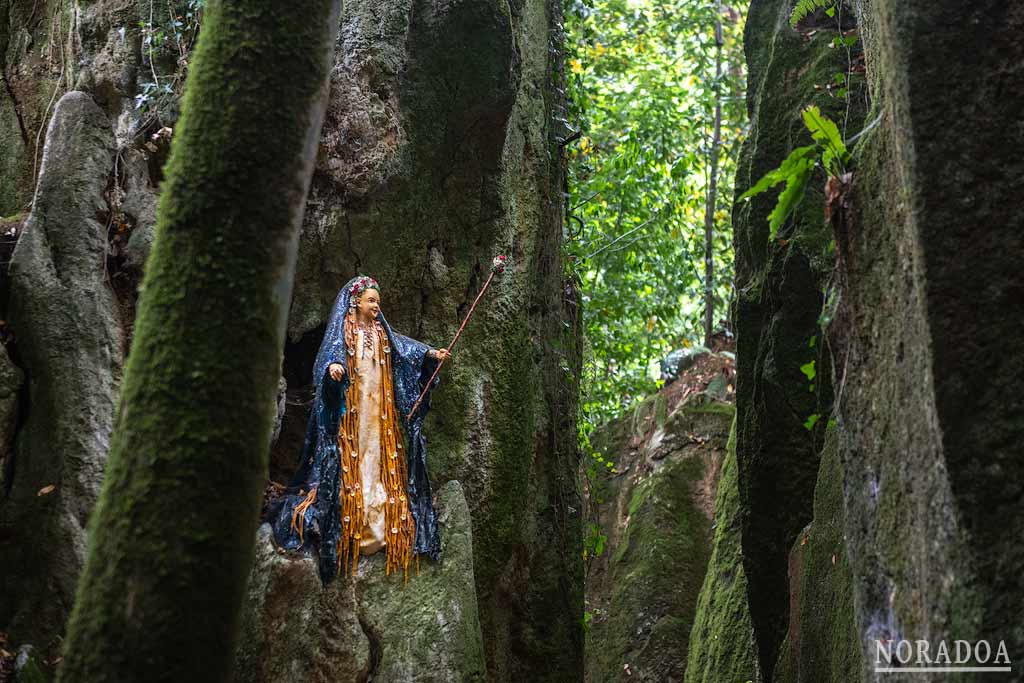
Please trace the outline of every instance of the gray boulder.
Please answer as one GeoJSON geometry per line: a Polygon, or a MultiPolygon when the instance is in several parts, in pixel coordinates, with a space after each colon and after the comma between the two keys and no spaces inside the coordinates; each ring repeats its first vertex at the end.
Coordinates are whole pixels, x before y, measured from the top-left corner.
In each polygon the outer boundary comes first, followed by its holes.
{"type": "Polygon", "coordinates": [[[108,210],[104,197],[114,158],[114,139],[109,120],[89,96],[81,92],[69,92],[58,101],[48,129],[38,185],[30,215],[12,258],[10,320],[27,374],[31,410],[17,437],[9,493],[0,503],[0,577],[5,576],[4,590],[0,591],[0,630],[8,630],[13,641],[45,643],[62,630],[85,554],[85,523],[99,492],[118,393],[124,350],[117,303],[103,271],[107,247],[105,226],[98,218],[108,210]]]}

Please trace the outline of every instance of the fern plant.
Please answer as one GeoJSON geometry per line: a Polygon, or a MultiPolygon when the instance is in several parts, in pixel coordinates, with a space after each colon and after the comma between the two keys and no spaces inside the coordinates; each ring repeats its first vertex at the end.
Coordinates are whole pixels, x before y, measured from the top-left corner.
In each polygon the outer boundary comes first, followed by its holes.
{"type": "Polygon", "coordinates": [[[819,9],[825,9],[829,17],[833,16],[835,12],[835,7],[838,0],[798,0],[790,16],[790,21],[791,27],[796,28],[798,23],[814,12],[819,9]]]}
{"type": "Polygon", "coordinates": [[[781,183],[786,183],[769,218],[769,240],[775,239],[777,233],[789,215],[794,211],[806,188],[807,183],[815,166],[819,163],[830,177],[839,177],[845,173],[851,157],[835,123],[820,111],[818,107],[813,105],[805,108],[802,113],[803,122],[811,134],[814,144],[795,148],[779,167],[768,172],[753,186],[740,196],[738,200],[746,200],[781,183]]]}

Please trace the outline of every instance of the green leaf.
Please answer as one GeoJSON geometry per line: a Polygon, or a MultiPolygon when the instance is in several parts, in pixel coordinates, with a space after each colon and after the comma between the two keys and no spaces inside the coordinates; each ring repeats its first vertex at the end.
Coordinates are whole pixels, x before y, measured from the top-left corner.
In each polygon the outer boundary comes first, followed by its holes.
{"type": "Polygon", "coordinates": [[[834,6],[836,0],[798,0],[790,17],[790,23],[793,28],[796,28],[798,23],[819,8],[830,8],[834,6]]]}
{"type": "Polygon", "coordinates": [[[820,415],[815,413],[809,416],[803,425],[805,429],[809,431],[812,430],[815,425],[820,418],[820,415]]]}
{"type": "Polygon", "coordinates": [[[815,367],[816,361],[813,360],[808,363],[801,366],[800,369],[802,373],[806,375],[809,381],[814,380],[816,373],[816,369],[815,367]]]}
{"type": "Polygon", "coordinates": [[[738,199],[744,200],[761,193],[780,183],[788,181],[790,177],[802,170],[802,162],[816,151],[815,144],[794,149],[778,168],[768,172],[752,187],[742,194],[738,199]]]}
{"type": "Polygon", "coordinates": [[[798,201],[802,196],[814,165],[814,159],[803,159],[798,162],[797,170],[786,179],[786,186],[779,196],[775,207],[769,215],[769,239],[774,239],[788,216],[794,209],[798,201]]]}
{"type": "Polygon", "coordinates": [[[803,110],[803,118],[806,126],[811,133],[814,140],[824,148],[822,159],[823,164],[828,172],[833,175],[838,175],[838,169],[834,168],[832,161],[838,159],[841,164],[846,164],[849,160],[849,154],[836,125],[831,119],[821,113],[817,106],[811,105],[803,110]]]}

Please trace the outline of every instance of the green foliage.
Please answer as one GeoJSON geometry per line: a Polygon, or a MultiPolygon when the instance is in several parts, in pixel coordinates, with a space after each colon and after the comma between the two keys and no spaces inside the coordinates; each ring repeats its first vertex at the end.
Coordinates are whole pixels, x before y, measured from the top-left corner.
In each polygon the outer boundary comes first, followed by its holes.
{"type": "Polygon", "coordinates": [[[822,114],[817,106],[811,105],[804,109],[802,114],[804,122],[821,151],[821,162],[827,173],[832,176],[836,177],[842,174],[850,160],[850,155],[835,123],[826,116],[822,114]]]}
{"type": "Polygon", "coordinates": [[[643,3],[632,0],[566,0],[568,94],[570,102],[564,137],[579,133],[578,141],[569,146],[569,176],[567,262],[582,291],[586,345],[582,423],[584,433],[660,387],[656,363],[674,348],[702,343],[703,245],[706,192],[708,187],[716,89],[722,94],[722,134],[717,198],[713,213],[715,278],[712,287],[717,311],[725,311],[732,296],[731,210],[738,144],[744,135],[745,115],[742,39],[744,3],[723,12],[723,77],[716,82],[714,29],[717,16],[714,4],[674,0],[662,3],[643,3]]]}
{"type": "Polygon", "coordinates": [[[154,110],[158,116],[162,105],[180,98],[192,50],[197,40],[207,0],[178,0],[158,9],[155,0],[151,0],[150,15],[147,20],[139,22],[138,28],[141,35],[143,71],[140,75],[139,90],[135,97],[135,108],[144,113],[154,110]]]}
{"type": "Polygon", "coordinates": [[[775,239],[779,230],[795,209],[802,198],[813,169],[820,164],[828,175],[836,177],[845,172],[851,157],[835,123],[820,111],[817,106],[811,105],[803,110],[802,117],[806,127],[811,134],[815,144],[794,149],[778,168],[768,172],[753,186],[740,196],[738,200],[746,200],[784,182],[786,186],[779,195],[776,205],[769,215],[769,240],[775,239]]]}
{"type": "Polygon", "coordinates": [[[819,9],[825,9],[828,16],[833,16],[835,10],[836,0],[798,0],[790,16],[790,24],[793,28],[797,27],[798,23],[814,12],[819,9]]]}
{"type": "MultiPolygon", "coordinates": [[[[808,391],[813,392],[815,387],[814,380],[817,375],[816,360],[812,360],[805,364],[800,366],[800,370],[806,377],[809,384],[808,391]]],[[[814,413],[809,416],[803,425],[806,430],[811,431],[820,418],[820,414],[814,413]]],[[[809,348],[813,348],[816,337],[812,336],[809,344],[809,348]]]]}
{"type": "Polygon", "coordinates": [[[769,239],[774,239],[778,231],[802,197],[808,180],[814,167],[818,149],[816,145],[795,148],[780,167],[766,174],[750,189],[742,194],[738,199],[745,200],[780,183],[785,183],[785,187],[780,194],[776,205],[768,217],[770,229],[769,239]]]}
{"type": "Polygon", "coordinates": [[[601,527],[596,523],[590,523],[587,535],[584,540],[584,549],[583,554],[585,560],[594,557],[598,557],[603,554],[604,548],[607,541],[607,535],[603,533],[601,527]]]}

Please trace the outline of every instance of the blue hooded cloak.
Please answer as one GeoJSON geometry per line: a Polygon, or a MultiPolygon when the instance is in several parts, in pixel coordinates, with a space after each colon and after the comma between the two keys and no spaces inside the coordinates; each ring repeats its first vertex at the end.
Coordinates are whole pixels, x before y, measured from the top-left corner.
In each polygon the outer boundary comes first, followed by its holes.
{"type": "MultiPolygon", "coordinates": [[[[351,279],[338,294],[314,365],[313,378],[315,394],[304,441],[300,466],[286,492],[268,506],[266,520],[272,526],[276,543],[286,550],[302,550],[319,553],[319,574],[324,583],[330,582],[337,573],[337,544],[341,534],[339,489],[341,485],[337,439],[341,418],[346,412],[345,398],[349,383],[348,355],[343,332],[345,317],[350,305],[352,285],[362,278],[351,279]],[[292,527],[293,512],[313,487],[317,488],[316,501],[303,512],[304,529],[302,537],[292,527]],[[332,379],[326,370],[332,362],[345,366],[345,374],[340,382],[332,379]]],[[[404,434],[408,476],[407,491],[410,511],[415,523],[414,555],[424,554],[434,560],[440,557],[440,538],[426,466],[426,440],[422,432],[422,425],[429,407],[430,391],[410,419],[406,418],[435,369],[438,361],[427,356],[432,347],[394,332],[380,312],[378,318],[390,342],[394,401],[404,434]]]]}

